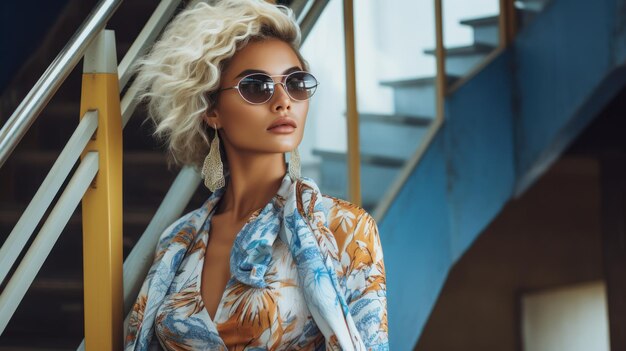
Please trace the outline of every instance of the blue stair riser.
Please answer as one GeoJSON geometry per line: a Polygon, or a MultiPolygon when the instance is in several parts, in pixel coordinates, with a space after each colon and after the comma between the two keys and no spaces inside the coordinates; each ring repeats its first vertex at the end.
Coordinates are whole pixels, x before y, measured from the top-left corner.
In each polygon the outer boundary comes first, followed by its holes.
{"type": "Polygon", "coordinates": [[[495,46],[499,45],[499,29],[497,23],[494,25],[475,27],[474,30],[474,42],[484,44],[495,46]]]}
{"type": "Polygon", "coordinates": [[[474,43],[484,44],[496,47],[499,45],[499,15],[488,16],[461,21],[460,24],[468,26],[472,28],[473,32],[473,37],[474,43]]]}
{"type": "Polygon", "coordinates": [[[419,115],[428,116],[436,116],[436,102],[435,100],[436,94],[434,82],[413,86],[394,87],[394,102],[395,112],[399,114],[419,115]]]}
{"type": "Polygon", "coordinates": [[[469,54],[461,56],[450,56],[446,58],[445,65],[445,71],[449,74],[453,75],[462,76],[466,75],[480,63],[483,61],[487,54],[477,53],[475,54],[469,54]]]}
{"type": "Polygon", "coordinates": [[[428,130],[428,126],[419,126],[396,123],[386,123],[382,121],[374,121],[362,120],[359,124],[359,143],[361,153],[385,156],[397,158],[406,159],[413,155],[420,142],[428,130]]]}

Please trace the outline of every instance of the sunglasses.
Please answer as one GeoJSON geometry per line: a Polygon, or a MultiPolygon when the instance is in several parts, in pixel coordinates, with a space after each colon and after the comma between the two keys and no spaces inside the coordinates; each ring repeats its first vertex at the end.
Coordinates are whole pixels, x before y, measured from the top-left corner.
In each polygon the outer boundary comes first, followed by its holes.
{"type": "Polygon", "coordinates": [[[263,73],[255,73],[243,76],[236,86],[219,89],[217,92],[232,89],[237,89],[241,97],[250,104],[263,104],[270,100],[274,94],[276,84],[282,84],[289,97],[294,100],[299,101],[303,101],[307,100],[314,94],[319,83],[313,75],[304,71],[297,71],[284,75],[275,75],[271,76],[263,73]],[[272,77],[286,77],[283,82],[275,83],[272,77]]]}

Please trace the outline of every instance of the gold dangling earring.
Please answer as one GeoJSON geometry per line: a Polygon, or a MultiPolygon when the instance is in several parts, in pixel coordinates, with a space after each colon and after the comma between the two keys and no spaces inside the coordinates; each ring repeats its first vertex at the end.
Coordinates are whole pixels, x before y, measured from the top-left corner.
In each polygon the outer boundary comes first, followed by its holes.
{"type": "Polygon", "coordinates": [[[301,178],[301,169],[299,152],[297,147],[291,152],[290,156],[289,163],[288,167],[289,173],[293,181],[297,181],[296,180],[301,178]]]}
{"type": "Polygon", "coordinates": [[[204,178],[204,185],[212,192],[225,185],[225,178],[223,172],[223,164],[220,156],[219,147],[219,137],[217,129],[214,123],[215,135],[211,143],[209,152],[204,161],[201,174],[204,178]]]}

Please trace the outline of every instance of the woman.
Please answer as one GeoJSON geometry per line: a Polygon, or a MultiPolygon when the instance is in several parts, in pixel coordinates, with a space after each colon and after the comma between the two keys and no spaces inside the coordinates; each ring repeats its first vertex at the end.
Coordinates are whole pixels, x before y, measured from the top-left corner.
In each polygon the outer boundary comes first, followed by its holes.
{"type": "Polygon", "coordinates": [[[125,349],[206,350],[388,350],[385,275],[382,250],[375,221],[364,209],[341,199],[321,194],[313,179],[300,176],[297,146],[301,142],[311,97],[318,84],[298,50],[301,38],[299,28],[289,8],[259,0],[226,0],[213,7],[203,2],[180,13],[167,28],[162,38],[140,64],[137,80],[156,126],[155,135],[166,142],[172,161],[179,165],[191,164],[202,170],[205,185],[213,192],[202,207],[183,216],[168,227],[160,237],[153,263],[130,314],[125,349]],[[291,152],[290,162],[284,160],[284,152],[291,152]]]}

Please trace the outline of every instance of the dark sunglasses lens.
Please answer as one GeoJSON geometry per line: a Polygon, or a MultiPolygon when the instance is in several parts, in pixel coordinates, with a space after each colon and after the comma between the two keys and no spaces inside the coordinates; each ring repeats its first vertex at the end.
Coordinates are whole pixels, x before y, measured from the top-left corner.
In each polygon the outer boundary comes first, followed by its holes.
{"type": "Polygon", "coordinates": [[[268,76],[260,74],[255,74],[245,77],[239,84],[239,90],[242,96],[247,100],[252,103],[262,103],[268,100],[272,96],[274,88],[272,79],[268,76]]]}
{"type": "Polygon", "coordinates": [[[306,100],[310,98],[315,92],[318,83],[314,76],[309,73],[305,72],[295,72],[288,76],[286,81],[286,85],[288,92],[293,99],[298,100],[306,100]]]}

